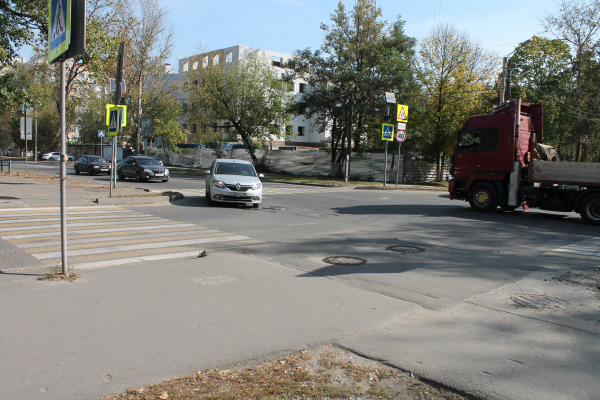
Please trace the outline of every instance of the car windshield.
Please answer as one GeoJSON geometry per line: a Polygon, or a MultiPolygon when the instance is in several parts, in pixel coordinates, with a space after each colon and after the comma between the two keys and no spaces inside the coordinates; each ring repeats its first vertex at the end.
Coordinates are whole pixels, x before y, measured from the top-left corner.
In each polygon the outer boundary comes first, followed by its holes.
{"type": "Polygon", "coordinates": [[[106,162],[106,160],[104,158],[100,157],[88,157],[88,162],[106,162]]]}
{"type": "Polygon", "coordinates": [[[215,174],[234,175],[256,176],[253,166],[249,164],[238,163],[228,162],[218,162],[215,174]]]}
{"type": "Polygon", "coordinates": [[[156,160],[152,158],[141,158],[136,160],[139,165],[160,165],[160,163],[156,160]]]}

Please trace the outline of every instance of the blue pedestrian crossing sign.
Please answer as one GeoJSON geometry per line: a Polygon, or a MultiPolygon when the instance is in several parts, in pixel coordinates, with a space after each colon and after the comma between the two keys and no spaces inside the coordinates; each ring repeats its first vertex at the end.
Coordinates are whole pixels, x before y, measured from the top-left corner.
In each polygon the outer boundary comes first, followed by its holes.
{"type": "Polygon", "coordinates": [[[98,136],[99,138],[103,138],[106,137],[106,132],[103,130],[98,130],[98,136]]]}
{"type": "Polygon", "coordinates": [[[48,62],[52,62],[68,50],[71,40],[71,0],[49,0],[48,49],[48,62]]]}
{"type": "Polygon", "coordinates": [[[392,124],[387,124],[383,123],[382,126],[382,140],[389,141],[393,141],[394,135],[394,125],[392,124]]]}
{"type": "Polygon", "coordinates": [[[108,135],[111,136],[117,136],[119,131],[120,122],[119,107],[111,107],[109,110],[109,122],[108,135]]]}

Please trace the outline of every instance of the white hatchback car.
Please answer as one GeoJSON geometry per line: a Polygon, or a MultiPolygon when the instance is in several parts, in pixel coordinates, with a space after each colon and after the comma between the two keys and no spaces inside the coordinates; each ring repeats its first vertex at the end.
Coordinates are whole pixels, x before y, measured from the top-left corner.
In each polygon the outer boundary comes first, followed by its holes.
{"type": "Polygon", "coordinates": [[[212,164],[210,170],[206,170],[206,198],[210,206],[216,202],[252,204],[254,208],[259,208],[262,200],[262,184],[259,178],[265,177],[261,174],[257,174],[255,169],[252,163],[246,161],[234,159],[217,159],[212,164]]]}

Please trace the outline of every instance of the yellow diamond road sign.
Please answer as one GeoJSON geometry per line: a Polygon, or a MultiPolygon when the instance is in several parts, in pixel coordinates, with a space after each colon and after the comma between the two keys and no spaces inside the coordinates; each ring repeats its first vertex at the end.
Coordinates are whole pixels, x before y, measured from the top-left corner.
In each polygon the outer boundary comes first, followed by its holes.
{"type": "Polygon", "coordinates": [[[398,106],[397,121],[403,122],[407,122],[408,118],[408,106],[399,104],[398,106]]]}

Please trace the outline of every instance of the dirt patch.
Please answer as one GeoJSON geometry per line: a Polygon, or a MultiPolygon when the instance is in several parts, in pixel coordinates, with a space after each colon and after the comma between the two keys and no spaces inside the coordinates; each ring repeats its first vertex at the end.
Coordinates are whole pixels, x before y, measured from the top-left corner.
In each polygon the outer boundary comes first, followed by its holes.
{"type": "Polygon", "coordinates": [[[470,398],[420,380],[407,373],[384,365],[330,345],[324,348],[301,352],[263,365],[230,369],[216,369],[201,371],[192,376],[183,377],[137,389],[133,389],[117,396],[107,398],[104,400],[195,399],[215,400],[220,399],[357,399],[379,398],[409,400],[423,399],[432,400],[457,400],[470,398]]]}
{"type": "Polygon", "coordinates": [[[36,279],[42,281],[67,281],[72,282],[80,277],[80,275],[76,273],[71,273],[67,272],[66,274],[62,273],[62,268],[59,264],[58,266],[51,267],[49,272],[46,273],[42,276],[36,279]]]}

